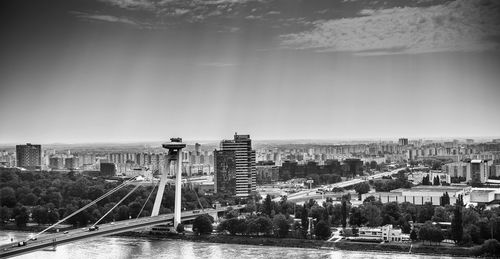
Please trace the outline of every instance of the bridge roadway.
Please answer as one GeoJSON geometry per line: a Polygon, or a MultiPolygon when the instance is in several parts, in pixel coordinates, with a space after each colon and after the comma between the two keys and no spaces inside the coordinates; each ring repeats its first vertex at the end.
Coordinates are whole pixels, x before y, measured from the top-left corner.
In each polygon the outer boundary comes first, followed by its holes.
{"type": "MultiPolygon", "coordinates": [[[[324,189],[343,188],[357,184],[363,182],[383,177],[384,176],[389,176],[397,173],[404,168],[398,168],[392,171],[384,172],[364,177],[336,183],[335,184],[327,185],[302,191],[288,195],[287,198],[288,201],[291,201],[303,199],[311,194],[315,194],[320,189],[324,189]]],[[[276,197],[273,201],[279,201],[282,197],[276,197]]]]}
{"type": "MultiPolygon", "coordinates": [[[[173,220],[174,214],[170,213],[153,217],[142,217],[142,218],[126,220],[103,224],[99,224],[99,229],[94,231],[89,231],[88,227],[69,230],[68,233],[61,232],[39,236],[37,240],[28,240],[26,246],[18,247],[16,242],[0,246],[0,258],[5,258],[33,252],[45,248],[77,241],[90,238],[115,234],[142,228],[161,224],[165,224],[173,220]]],[[[222,207],[217,209],[212,209],[185,211],[181,213],[181,221],[191,220],[202,214],[213,214],[213,213],[225,211],[228,207],[222,207]]],[[[243,209],[245,205],[237,205],[235,206],[230,206],[234,209],[243,209]]]]}

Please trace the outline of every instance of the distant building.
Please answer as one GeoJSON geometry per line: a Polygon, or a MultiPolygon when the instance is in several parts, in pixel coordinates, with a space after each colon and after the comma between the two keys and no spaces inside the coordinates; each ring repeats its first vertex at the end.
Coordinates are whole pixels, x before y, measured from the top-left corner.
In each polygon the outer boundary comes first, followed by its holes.
{"type": "Polygon", "coordinates": [[[34,169],[40,169],[41,167],[41,145],[33,145],[30,143],[25,144],[27,145],[16,145],[16,154],[17,166],[20,167],[33,170],[34,169]]]}
{"type": "MultiPolygon", "coordinates": [[[[456,162],[443,165],[442,169],[446,173],[452,177],[460,177],[464,178],[468,182],[474,181],[482,183],[485,183],[490,175],[490,167],[493,163],[491,161],[483,160],[472,160],[469,162],[456,162]]],[[[494,168],[491,170],[494,171],[494,168]]]]}
{"type": "MultiPolygon", "coordinates": [[[[221,151],[234,151],[235,164],[236,168],[236,196],[241,197],[245,197],[251,194],[256,191],[256,171],[255,167],[256,159],[255,150],[252,150],[250,135],[241,135],[235,134],[233,140],[225,140],[221,141],[220,146],[221,151]]],[[[216,175],[217,173],[217,165],[216,167],[216,175]]]]}
{"type": "Polygon", "coordinates": [[[227,192],[236,195],[236,164],[235,151],[225,150],[216,151],[214,153],[214,165],[215,169],[214,190],[216,192],[227,192]]]}
{"type": "Polygon", "coordinates": [[[471,160],[470,164],[471,164],[470,168],[471,174],[471,181],[477,182],[484,183],[488,180],[489,174],[489,166],[486,160],[471,160]]]}
{"type": "Polygon", "coordinates": [[[459,195],[463,195],[464,202],[465,204],[469,203],[471,187],[467,186],[462,187],[456,186],[417,186],[409,189],[396,189],[389,192],[381,192],[362,194],[362,200],[363,200],[370,196],[374,196],[375,198],[379,200],[383,203],[396,202],[400,203],[404,202],[408,202],[417,205],[423,205],[428,202],[432,203],[432,205],[440,206],[440,200],[444,193],[448,193],[450,200],[450,204],[454,205],[459,195]]]}
{"type": "Polygon", "coordinates": [[[260,161],[256,166],[256,180],[257,184],[269,184],[278,181],[279,175],[279,167],[275,165],[273,161],[260,161]]]}
{"type": "Polygon", "coordinates": [[[100,165],[100,172],[102,176],[115,176],[116,172],[116,167],[114,163],[108,162],[101,162],[100,165]]]}
{"type": "Polygon", "coordinates": [[[78,157],[67,157],[69,158],[65,158],[65,168],[68,169],[74,169],[78,167],[78,157]]]}
{"type": "Polygon", "coordinates": [[[53,156],[49,158],[49,168],[52,169],[62,169],[63,167],[63,158],[58,156],[53,156]]]}
{"type": "Polygon", "coordinates": [[[347,168],[350,174],[350,176],[360,175],[362,173],[363,161],[359,160],[361,159],[352,158],[348,158],[350,159],[346,159],[343,161],[344,163],[348,168],[347,168]]]}
{"type": "Polygon", "coordinates": [[[398,140],[398,144],[401,146],[407,146],[408,144],[408,139],[406,138],[401,138],[398,140]]]}

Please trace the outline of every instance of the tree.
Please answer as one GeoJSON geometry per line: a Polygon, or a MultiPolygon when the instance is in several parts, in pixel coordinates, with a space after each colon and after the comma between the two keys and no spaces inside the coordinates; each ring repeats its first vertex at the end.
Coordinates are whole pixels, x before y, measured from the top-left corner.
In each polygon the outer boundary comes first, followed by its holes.
{"type": "Polygon", "coordinates": [[[316,204],[310,208],[310,216],[314,218],[315,219],[320,220],[323,216],[323,214],[325,210],[323,207],[316,204]]]}
{"type": "Polygon", "coordinates": [[[444,239],[441,229],[436,226],[435,226],[431,223],[433,222],[427,221],[420,229],[418,233],[419,239],[424,241],[435,242],[440,242],[444,239]]]}
{"type": "Polygon", "coordinates": [[[361,209],[357,207],[352,207],[350,211],[349,224],[352,226],[358,226],[358,227],[362,225],[366,222],[366,218],[364,217],[361,209]]]}
{"type": "Polygon", "coordinates": [[[48,212],[46,208],[41,206],[36,206],[32,211],[32,217],[40,226],[40,224],[44,224],[48,222],[48,212]]]}
{"type": "Polygon", "coordinates": [[[391,202],[384,204],[382,208],[382,224],[389,224],[396,225],[400,218],[401,217],[400,208],[397,202],[391,202]]]}
{"type": "Polygon", "coordinates": [[[5,206],[1,206],[3,207],[0,207],[0,217],[1,223],[8,221],[11,218],[12,214],[12,210],[5,206]]]}
{"type": "Polygon", "coordinates": [[[308,212],[305,206],[305,204],[302,208],[301,218],[301,222],[302,228],[303,236],[306,237],[309,226],[308,212]]]}
{"type": "Polygon", "coordinates": [[[372,227],[377,227],[381,225],[382,221],[381,213],[380,209],[376,206],[372,204],[367,204],[364,206],[363,214],[366,219],[367,219],[367,226],[372,227]]]}
{"type": "Polygon", "coordinates": [[[318,222],[315,227],[315,234],[318,239],[326,239],[331,236],[331,231],[329,225],[324,221],[322,220],[318,222]]]}
{"type": "Polygon", "coordinates": [[[423,177],[422,181],[422,185],[431,185],[429,177],[430,179],[430,176],[428,175],[427,175],[423,177]]]}
{"type": "Polygon", "coordinates": [[[24,199],[24,203],[23,204],[28,206],[32,206],[36,205],[39,198],[35,194],[31,193],[30,193],[26,195],[24,199]]]}
{"type": "Polygon", "coordinates": [[[416,241],[418,239],[417,232],[416,233],[415,229],[412,229],[411,233],[410,234],[410,238],[412,241],[416,241]]]}
{"type": "Polygon", "coordinates": [[[233,210],[235,209],[227,211],[226,210],[225,219],[238,218],[239,214],[239,211],[237,210],[233,210]]]}
{"type": "Polygon", "coordinates": [[[117,216],[117,220],[124,220],[129,219],[129,209],[127,205],[122,205],[118,207],[117,216]]]}
{"type": "Polygon", "coordinates": [[[331,219],[331,225],[333,226],[337,226],[341,225],[342,219],[342,205],[340,204],[336,204],[332,206],[331,219]]]}
{"type": "Polygon", "coordinates": [[[193,231],[198,234],[210,234],[212,231],[213,230],[212,223],[209,217],[207,217],[207,215],[203,214],[205,215],[200,215],[196,217],[193,223],[193,231]]]}
{"type": "Polygon", "coordinates": [[[344,199],[342,202],[341,217],[342,215],[341,221],[342,227],[345,228],[347,224],[347,216],[348,212],[347,203],[344,199]]]}
{"type": "Polygon", "coordinates": [[[185,231],[184,226],[182,223],[179,223],[176,228],[177,233],[183,233],[185,231]]]}
{"type": "Polygon", "coordinates": [[[440,206],[445,206],[450,204],[450,198],[448,193],[446,191],[443,195],[442,197],[441,195],[440,202],[440,206]]]}
{"type": "Polygon", "coordinates": [[[11,208],[12,208],[16,205],[17,201],[14,189],[11,187],[2,187],[4,188],[0,189],[0,206],[5,206],[11,208]]]}
{"type": "Polygon", "coordinates": [[[290,227],[289,223],[288,222],[283,214],[277,214],[273,219],[274,233],[278,235],[278,237],[286,237],[288,234],[290,227]]]}
{"type": "Polygon", "coordinates": [[[16,225],[19,229],[21,227],[25,227],[29,219],[29,215],[26,207],[22,206],[23,207],[16,207],[14,210],[14,216],[16,224],[16,225]]]}
{"type": "Polygon", "coordinates": [[[273,209],[273,205],[271,196],[268,194],[265,199],[263,203],[263,213],[269,216],[270,216],[273,209]]]}
{"type": "Polygon", "coordinates": [[[434,214],[434,207],[431,202],[426,202],[423,206],[419,207],[417,214],[417,221],[421,223],[423,223],[432,219],[432,217],[434,214]]]}
{"type": "Polygon", "coordinates": [[[488,239],[490,240],[486,240],[481,247],[481,251],[483,255],[489,255],[493,257],[495,257],[499,255],[500,253],[500,243],[498,240],[494,239],[488,239]]]}
{"type": "Polygon", "coordinates": [[[463,232],[462,208],[462,206],[457,203],[455,206],[454,210],[454,214],[451,223],[451,236],[454,241],[458,244],[462,242],[463,232]]]}
{"type": "Polygon", "coordinates": [[[364,203],[371,203],[376,201],[376,198],[374,196],[370,196],[366,198],[363,202],[364,203]]]}
{"type": "Polygon", "coordinates": [[[361,183],[357,184],[356,184],[354,188],[354,190],[358,193],[359,197],[359,200],[361,200],[361,195],[364,194],[368,193],[370,190],[370,185],[368,183],[364,182],[361,183]]]}
{"type": "Polygon", "coordinates": [[[48,210],[47,221],[47,223],[52,224],[56,223],[59,219],[59,213],[54,209],[50,209],[52,210],[48,210]]]}
{"type": "Polygon", "coordinates": [[[444,207],[439,206],[434,209],[434,215],[433,215],[431,220],[434,222],[449,222],[450,220],[450,216],[444,207]]]}
{"type": "Polygon", "coordinates": [[[260,216],[258,217],[253,219],[248,222],[248,226],[247,227],[248,233],[260,235],[258,234],[262,233],[266,235],[270,234],[273,229],[273,223],[269,217],[265,216],[260,216]]]}
{"type": "Polygon", "coordinates": [[[132,218],[136,218],[138,217],[140,212],[142,208],[141,204],[139,202],[135,201],[128,204],[128,206],[130,215],[132,218]]]}
{"type": "Polygon", "coordinates": [[[433,185],[438,186],[440,185],[440,181],[438,176],[435,176],[433,180],[433,185]]]}

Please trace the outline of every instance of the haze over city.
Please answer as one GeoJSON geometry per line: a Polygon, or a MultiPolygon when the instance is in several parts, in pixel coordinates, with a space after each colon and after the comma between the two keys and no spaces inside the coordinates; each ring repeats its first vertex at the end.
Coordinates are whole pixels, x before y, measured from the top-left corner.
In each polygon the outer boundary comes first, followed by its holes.
{"type": "Polygon", "coordinates": [[[500,66],[498,2],[492,1],[254,1],[132,1],[112,0],[90,1],[53,1],[49,4],[34,1],[2,1],[1,13],[0,74],[0,143],[62,143],[160,141],[175,136],[196,140],[218,140],[235,132],[250,133],[254,139],[306,139],[395,138],[402,136],[413,138],[498,136],[500,132],[499,71],[500,66]]]}

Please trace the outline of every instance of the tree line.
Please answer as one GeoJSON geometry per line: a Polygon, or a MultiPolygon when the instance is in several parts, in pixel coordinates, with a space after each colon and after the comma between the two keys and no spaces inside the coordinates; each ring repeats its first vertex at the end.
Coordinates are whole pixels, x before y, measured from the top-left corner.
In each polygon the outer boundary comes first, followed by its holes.
{"type": "MultiPolygon", "coordinates": [[[[18,228],[24,228],[29,221],[40,224],[51,224],[56,222],[101,196],[122,183],[122,181],[108,181],[104,178],[87,176],[72,172],[68,173],[50,172],[43,171],[39,172],[2,170],[0,174],[0,225],[5,224],[13,220],[18,228]]],[[[151,194],[154,184],[141,186],[102,220],[103,223],[118,220],[147,216],[151,214],[156,190],[151,194]]],[[[69,219],[65,222],[76,226],[84,226],[99,219],[133,188],[133,186],[126,186],[92,206],[69,219]]],[[[200,209],[200,204],[205,208],[210,208],[217,201],[225,205],[232,205],[247,202],[227,194],[216,194],[212,196],[205,196],[195,193],[197,189],[183,188],[182,206],[184,210],[200,209]]],[[[169,213],[173,211],[175,191],[174,186],[166,186],[161,206],[160,213],[169,213]]]]}

